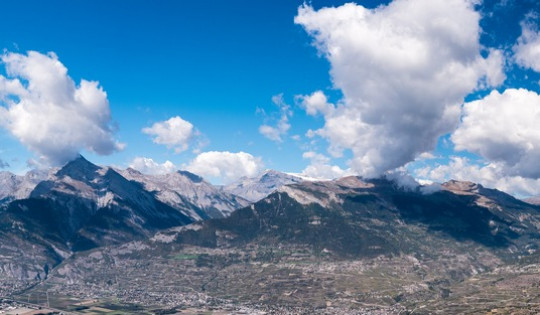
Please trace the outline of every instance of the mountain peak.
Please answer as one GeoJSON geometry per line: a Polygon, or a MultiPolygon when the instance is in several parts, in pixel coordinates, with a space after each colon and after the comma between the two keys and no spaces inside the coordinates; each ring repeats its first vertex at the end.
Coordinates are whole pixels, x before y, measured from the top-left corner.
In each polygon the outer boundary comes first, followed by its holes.
{"type": "Polygon", "coordinates": [[[96,171],[97,171],[101,168],[85,159],[82,155],[77,155],[79,156],[70,161],[59,170],[56,174],[57,177],[68,176],[74,179],[81,180],[90,180],[94,179],[96,175],[96,171]]]}

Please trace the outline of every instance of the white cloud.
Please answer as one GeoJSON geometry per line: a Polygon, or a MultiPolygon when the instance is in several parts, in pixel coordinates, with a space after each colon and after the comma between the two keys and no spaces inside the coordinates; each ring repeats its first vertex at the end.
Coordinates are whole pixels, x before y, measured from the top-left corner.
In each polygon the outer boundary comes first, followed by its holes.
{"type": "MultiPolygon", "coordinates": [[[[330,61],[331,67],[330,73],[335,87],[340,88],[345,97],[332,111],[325,105],[325,126],[315,132],[330,142],[329,152],[334,156],[341,156],[344,149],[352,150],[354,158],[349,162],[352,169],[364,176],[376,176],[403,165],[422,153],[433,149],[440,135],[453,131],[459,122],[460,106],[465,96],[478,88],[501,84],[505,77],[502,71],[503,55],[498,51],[492,51],[486,59],[480,55],[479,34],[481,30],[479,26],[480,15],[474,9],[472,0],[396,0],[386,6],[371,10],[352,3],[335,8],[324,8],[316,11],[310,6],[301,6],[295,19],[315,40],[316,47],[330,61]]],[[[309,107],[311,112],[318,112],[322,110],[309,107]]]]}
{"type": "Polygon", "coordinates": [[[428,160],[435,159],[436,157],[433,153],[429,152],[422,152],[416,159],[416,161],[428,160]]]}
{"type": "Polygon", "coordinates": [[[271,140],[277,142],[283,142],[282,136],[286,135],[291,126],[290,127],[289,118],[292,114],[292,112],[289,105],[284,102],[282,94],[272,96],[272,102],[279,108],[280,112],[280,117],[275,126],[271,126],[267,124],[264,124],[259,127],[259,131],[262,135],[271,140]]]}
{"type": "MultiPolygon", "coordinates": [[[[393,182],[401,188],[406,190],[413,191],[419,187],[420,183],[406,171],[405,167],[401,167],[394,170],[389,171],[384,174],[385,178],[393,182]]],[[[429,189],[425,192],[433,190],[429,189]]]]}
{"type": "Polygon", "coordinates": [[[67,69],[54,53],[44,54],[30,50],[27,55],[15,53],[7,53],[0,57],[5,66],[7,77],[0,75],[0,126],[6,129],[25,146],[38,154],[44,162],[55,165],[63,163],[75,157],[82,148],[101,155],[107,155],[122,149],[125,145],[115,141],[107,93],[95,82],[82,79],[78,87],[67,73],[67,69]]]}
{"type": "Polygon", "coordinates": [[[188,164],[185,168],[189,171],[214,181],[222,183],[229,183],[243,176],[252,177],[258,174],[263,168],[263,162],[260,158],[244,152],[239,152],[235,153],[226,151],[208,151],[200,154],[188,164]]]}
{"type": "Polygon", "coordinates": [[[194,130],[194,126],[189,122],[183,119],[179,116],[174,116],[167,120],[154,123],[151,127],[142,128],[143,133],[153,136],[152,142],[165,145],[170,149],[173,148],[175,153],[179,153],[188,149],[190,141],[198,132],[194,130]]]}
{"type": "Polygon", "coordinates": [[[298,96],[301,102],[301,104],[305,109],[307,114],[314,116],[320,113],[324,115],[330,115],[335,108],[333,104],[329,103],[325,94],[321,91],[315,91],[310,95],[298,96]]]}
{"type": "Polygon", "coordinates": [[[175,172],[178,168],[174,164],[168,160],[161,164],[156,162],[152,158],[139,157],[135,157],[129,164],[128,166],[145,174],[158,175],[171,173],[175,172]]]}
{"type": "Polygon", "coordinates": [[[540,95],[534,92],[523,89],[507,89],[501,94],[497,91],[493,91],[483,99],[464,104],[462,122],[451,138],[457,150],[466,150],[479,155],[490,161],[500,162],[506,174],[534,178],[540,178],[540,169],[538,165],[540,158],[540,95]]]}
{"type": "Polygon", "coordinates": [[[463,181],[469,181],[479,183],[488,188],[495,188],[508,193],[521,197],[536,196],[540,195],[540,179],[525,178],[521,176],[507,176],[505,170],[505,166],[497,162],[485,163],[472,163],[468,158],[453,156],[450,160],[448,164],[433,166],[428,166],[416,170],[413,175],[420,181],[433,181],[441,183],[453,179],[463,181]]]}
{"type": "Polygon", "coordinates": [[[522,26],[522,33],[513,49],[514,53],[514,57],[517,64],[525,68],[530,68],[537,72],[540,72],[540,32],[537,30],[535,30],[532,24],[524,22],[521,26],[522,26]]]}
{"type": "Polygon", "coordinates": [[[342,170],[339,166],[330,164],[330,158],[322,154],[312,151],[308,151],[303,153],[303,158],[310,160],[310,164],[301,172],[301,176],[302,175],[314,178],[323,179],[331,179],[338,178],[352,174],[350,170],[342,170]]]}
{"type": "Polygon", "coordinates": [[[267,125],[261,125],[259,128],[259,132],[264,136],[269,139],[273,141],[280,142],[282,142],[280,130],[274,127],[267,125]]]}

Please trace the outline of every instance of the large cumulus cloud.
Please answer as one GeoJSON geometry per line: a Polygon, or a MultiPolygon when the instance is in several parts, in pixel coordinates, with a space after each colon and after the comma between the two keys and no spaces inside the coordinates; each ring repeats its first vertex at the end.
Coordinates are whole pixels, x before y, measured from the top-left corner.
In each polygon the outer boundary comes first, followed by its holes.
{"type": "Polygon", "coordinates": [[[507,89],[502,94],[497,91],[493,91],[485,98],[465,104],[462,122],[451,138],[457,150],[465,150],[479,155],[490,161],[496,162],[500,164],[505,175],[520,176],[527,178],[540,178],[540,169],[538,165],[540,158],[540,96],[535,92],[522,89],[507,89]]]}
{"type": "Polygon", "coordinates": [[[54,53],[44,54],[30,50],[27,54],[5,53],[1,58],[8,77],[0,75],[0,126],[7,130],[24,145],[49,164],[61,164],[74,157],[83,149],[102,155],[106,155],[122,149],[124,145],[115,140],[107,94],[96,81],[83,80],[77,85],[69,76],[65,67],[54,53]]]}
{"type": "Polygon", "coordinates": [[[454,130],[459,121],[461,105],[465,96],[480,87],[496,86],[504,81],[505,76],[502,70],[503,58],[501,51],[490,50],[486,58],[482,56],[479,41],[479,13],[475,11],[471,0],[395,0],[387,6],[370,9],[351,3],[335,8],[314,9],[307,5],[300,7],[294,22],[301,25],[314,39],[317,49],[330,61],[333,84],[343,92],[344,98],[335,108],[327,104],[320,94],[312,95],[311,104],[305,103],[310,114],[321,113],[325,116],[325,126],[315,132],[330,142],[329,152],[336,157],[342,155],[344,149],[352,150],[353,156],[349,164],[353,170],[364,176],[376,176],[386,171],[400,167],[422,153],[433,149],[439,136],[454,130]]]}

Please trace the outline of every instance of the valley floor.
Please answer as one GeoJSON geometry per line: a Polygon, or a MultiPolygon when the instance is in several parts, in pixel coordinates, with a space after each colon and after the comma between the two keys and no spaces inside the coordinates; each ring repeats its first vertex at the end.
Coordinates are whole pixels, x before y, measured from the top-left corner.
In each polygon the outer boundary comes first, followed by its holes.
{"type": "Polygon", "coordinates": [[[316,255],[307,248],[299,246],[249,246],[244,249],[230,248],[212,249],[196,247],[171,248],[165,252],[158,252],[144,243],[135,242],[116,248],[102,248],[78,254],[67,260],[50,273],[48,279],[35,285],[31,283],[19,283],[18,287],[6,280],[0,280],[4,295],[22,302],[52,307],[75,314],[197,314],[204,312],[211,314],[409,314],[540,314],[540,264],[528,262],[508,266],[502,265],[470,268],[471,263],[467,257],[425,257],[421,259],[408,255],[360,260],[335,259],[331,254],[316,255]]]}

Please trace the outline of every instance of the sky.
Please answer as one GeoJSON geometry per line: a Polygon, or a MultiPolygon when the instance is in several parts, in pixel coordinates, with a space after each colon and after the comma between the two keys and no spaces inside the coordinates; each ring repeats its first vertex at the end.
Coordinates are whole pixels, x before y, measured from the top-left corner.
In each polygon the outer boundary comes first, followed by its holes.
{"type": "Polygon", "coordinates": [[[180,169],[190,170],[217,184],[226,184],[244,176],[253,176],[267,168],[319,178],[333,178],[356,174],[367,178],[385,175],[427,183],[456,179],[472,181],[522,197],[540,195],[540,67],[540,5],[534,0],[487,0],[301,1],[217,1],[2,1],[0,44],[3,48],[0,67],[0,170],[21,174],[30,169],[61,165],[81,154],[94,163],[124,168],[132,167],[146,173],[161,174],[180,169]]]}

